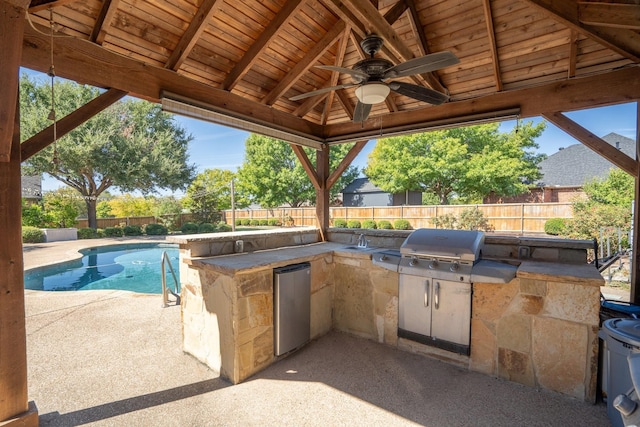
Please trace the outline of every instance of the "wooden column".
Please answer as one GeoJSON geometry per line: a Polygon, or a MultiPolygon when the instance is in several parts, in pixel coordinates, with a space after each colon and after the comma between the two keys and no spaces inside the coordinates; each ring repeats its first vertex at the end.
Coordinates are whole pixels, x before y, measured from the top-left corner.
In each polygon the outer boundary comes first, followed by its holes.
{"type": "MultiPolygon", "coordinates": [[[[636,304],[640,304],[640,175],[640,171],[635,177],[635,195],[633,205],[633,210],[634,214],[632,228],[633,237],[632,241],[631,264],[631,273],[630,302],[636,304]]],[[[636,128],[636,159],[640,159],[640,102],[636,102],[637,111],[636,128]]]]}
{"type": "Polygon", "coordinates": [[[19,69],[26,10],[30,1],[0,0],[0,51],[4,53],[0,66],[0,94],[3,101],[0,111],[0,236],[2,243],[0,247],[0,425],[38,426],[38,417],[35,405],[28,402],[25,312],[21,226],[21,187],[19,105],[18,99],[19,69]]]}
{"type": "Polygon", "coordinates": [[[322,149],[317,151],[316,158],[316,171],[318,179],[319,187],[316,187],[316,214],[318,221],[318,226],[320,229],[322,238],[326,241],[326,234],[329,228],[330,210],[329,211],[330,193],[330,187],[328,183],[330,163],[329,162],[330,147],[325,144],[322,149]]]}

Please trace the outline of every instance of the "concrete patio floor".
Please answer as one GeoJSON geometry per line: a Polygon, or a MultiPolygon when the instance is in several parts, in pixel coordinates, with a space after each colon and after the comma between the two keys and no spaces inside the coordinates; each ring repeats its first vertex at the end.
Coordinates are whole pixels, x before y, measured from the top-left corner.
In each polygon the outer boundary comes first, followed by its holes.
{"type": "MultiPolygon", "coordinates": [[[[29,398],[37,404],[41,426],[262,426],[266,425],[315,426],[384,426],[407,425],[450,426],[607,426],[606,405],[592,405],[554,393],[523,386],[459,368],[430,358],[403,352],[387,346],[338,332],[330,333],[238,385],[231,384],[182,351],[179,306],[162,309],[160,295],[144,295],[121,291],[44,292],[26,290],[26,304],[29,398]]],[[[38,249],[29,249],[25,254],[25,265],[42,264],[35,261],[38,249]]],[[[66,255],[75,244],[57,245],[66,255]]]]}

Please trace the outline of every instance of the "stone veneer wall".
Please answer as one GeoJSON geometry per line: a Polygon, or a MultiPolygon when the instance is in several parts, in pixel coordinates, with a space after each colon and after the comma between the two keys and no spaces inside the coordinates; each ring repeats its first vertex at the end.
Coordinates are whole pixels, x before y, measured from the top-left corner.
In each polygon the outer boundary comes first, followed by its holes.
{"type": "MultiPolygon", "coordinates": [[[[234,383],[238,383],[272,363],[276,358],[274,354],[273,299],[273,272],[272,267],[238,273],[233,277],[210,270],[189,268],[186,264],[181,272],[183,286],[182,291],[183,305],[182,314],[184,351],[192,355],[234,383]]],[[[332,253],[310,259],[303,259],[298,262],[311,261],[311,340],[323,335],[332,329],[332,308],[334,287],[331,280],[333,275],[332,253]]]]}

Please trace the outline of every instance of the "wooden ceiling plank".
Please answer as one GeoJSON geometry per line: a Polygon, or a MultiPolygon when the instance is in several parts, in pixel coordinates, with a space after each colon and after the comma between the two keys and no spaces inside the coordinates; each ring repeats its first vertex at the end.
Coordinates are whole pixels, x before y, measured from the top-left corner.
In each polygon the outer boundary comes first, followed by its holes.
{"type": "Polygon", "coordinates": [[[290,88],[299,78],[305,72],[318,61],[318,60],[341,36],[346,26],[345,21],[339,21],[323,36],[321,40],[310,49],[301,61],[298,62],[270,92],[262,101],[262,103],[270,106],[290,88]]]}
{"type": "Polygon", "coordinates": [[[354,106],[349,99],[346,94],[345,91],[338,91],[337,94],[338,99],[342,106],[344,110],[347,114],[350,120],[353,120],[354,114],[354,106]]]}
{"type": "Polygon", "coordinates": [[[542,116],[547,120],[591,149],[618,167],[634,177],[638,177],[638,162],[610,144],[595,135],[586,129],[564,115],[560,112],[554,112],[550,113],[543,113],[542,116]]]}
{"type": "Polygon", "coordinates": [[[309,177],[313,185],[316,190],[321,190],[322,188],[318,175],[314,167],[311,163],[308,157],[304,151],[303,147],[294,144],[290,144],[291,147],[301,164],[303,168],[309,177]]]}
{"type": "Polygon", "coordinates": [[[229,73],[222,84],[222,89],[231,91],[255,63],[270,43],[278,34],[283,27],[285,23],[289,21],[293,15],[299,11],[301,7],[305,4],[305,0],[296,0],[292,1],[287,1],[283,7],[274,18],[273,18],[257,40],[250,47],[240,60],[229,73]]]}
{"type": "MultiPolygon", "coordinates": [[[[115,89],[110,89],[100,95],[81,107],[57,121],[56,126],[56,137],[60,138],[105,109],[124,97],[127,93],[123,91],[115,89]]],[[[54,126],[51,125],[25,141],[21,145],[21,160],[24,161],[34,155],[54,142],[54,126]]]]}
{"type": "Polygon", "coordinates": [[[165,68],[173,70],[178,70],[190,53],[198,41],[200,36],[210,22],[216,10],[216,5],[219,0],[204,0],[192,20],[191,20],[187,29],[180,39],[178,43],[165,64],[165,68]]]}
{"type": "Polygon", "coordinates": [[[499,58],[497,48],[495,33],[495,28],[493,22],[493,16],[491,8],[491,0],[482,0],[483,8],[487,30],[487,35],[489,39],[490,54],[492,58],[493,72],[497,91],[502,91],[503,87],[502,83],[499,58]]]}
{"type": "MultiPolygon", "coordinates": [[[[406,128],[417,124],[460,117],[471,114],[494,112],[516,107],[520,109],[520,117],[535,117],[549,111],[571,111],[637,101],[640,97],[640,67],[630,67],[600,74],[553,82],[523,89],[509,90],[480,97],[446,103],[439,106],[433,106],[390,114],[383,117],[386,129],[406,128]]],[[[367,121],[363,123],[343,123],[325,126],[324,137],[329,140],[342,139],[348,135],[358,138],[381,133],[376,121],[367,121]]]]}
{"type": "Polygon", "coordinates": [[[577,60],[578,42],[578,33],[575,29],[571,29],[571,33],[570,48],[569,58],[568,77],[570,78],[575,77],[576,73],[577,60]]]}
{"type": "Polygon", "coordinates": [[[23,45],[20,41],[25,27],[25,10],[28,4],[23,2],[22,6],[14,1],[0,1],[0,52],[2,52],[2,63],[3,81],[0,85],[0,129],[0,162],[9,162],[11,158],[11,150],[18,102],[19,82],[19,69],[23,45]]]}
{"type": "Polygon", "coordinates": [[[616,28],[623,28],[635,30],[640,30],[640,4],[610,3],[590,2],[578,1],[578,20],[583,24],[616,28]]]}
{"type": "Polygon", "coordinates": [[[116,14],[120,0],[104,0],[97,19],[89,39],[95,43],[102,45],[107,34],[107,29],[111,24],[116,14]]]}
{"type": "MultiPolygon", "coordinates": [[[[55,41],[56,73],[59,77],[98,87],[119,89],[127,92],[132,96],[155,102],[160,102],[162,90],[177,93],[194,100],[214,106],[221,112],[280,129],[286,129],[302,135],[322,135],[320,126],[287,113],[255,102],[234,94],[214,88],[167,69],[151,65],[110,51],[94,43],[70,37],[62,37],[55,41]]],[[[50,52],[49,37],[40,33],[27,26],[24,33],[21,65],[34,70],[46,73],[50,64],[50,52]]]]}
{"type": "Polygon", "coordinates": [[[595,40],[618,53],[635,62],[640,62],[640,33],[630,29],[622,28],[601,27],[589,26],[580,22],[578,14],[578,0],[572,0],[556,1],[554,0],[525,0],[571,28],[575,29],[586,36],[595,40]]]}
{"type": "Polygon", "coordinates": [[[336,168],[330,175],[327,180],[327,188],[332,188],[335,183],[339,180],[343,172],[350,166],[353,161],[357,156],[364,148],[369,140],[364,140],[356,142],[336,168]]]}

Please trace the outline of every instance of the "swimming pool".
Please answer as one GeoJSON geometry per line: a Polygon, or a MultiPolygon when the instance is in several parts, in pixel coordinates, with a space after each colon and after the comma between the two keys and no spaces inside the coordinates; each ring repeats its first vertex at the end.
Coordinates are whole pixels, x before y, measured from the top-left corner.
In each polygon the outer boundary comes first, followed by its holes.
{"type": "MultiPolygon", "coordinates": [[[[178,245],[151,243],[153,244],[130,244],[91,248],[79,251],[84,255],[81,259],[30,270],[24,274],[25,289],[51,291],[69,291],[102,289],[125,290],[141,293],[152,294],[161,294],[161,259],[162,253],[166,250],[179,282],[178,253],[178,245]]],[[[173,289],[173,279],[169,267],[165,264],[167,287],[173,289]]]]}

